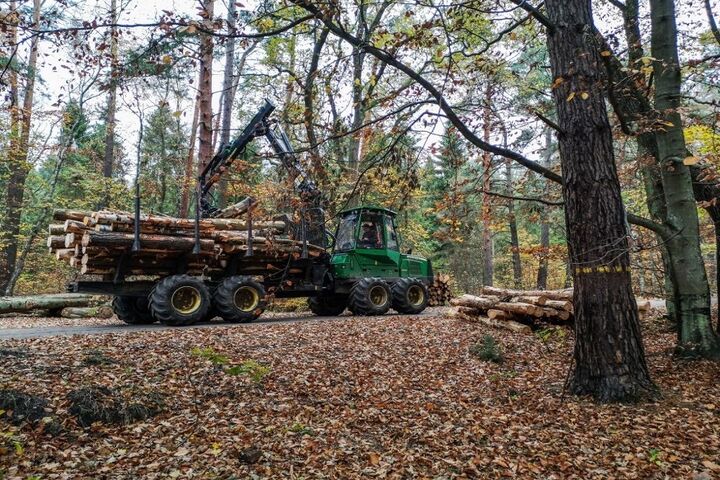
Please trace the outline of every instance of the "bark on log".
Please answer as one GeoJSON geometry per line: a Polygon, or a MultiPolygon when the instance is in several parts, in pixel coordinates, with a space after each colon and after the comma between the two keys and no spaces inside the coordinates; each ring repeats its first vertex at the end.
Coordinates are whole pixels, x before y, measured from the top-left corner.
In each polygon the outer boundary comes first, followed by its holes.
{"type": "Polygon", "coordinates": [[[237,218],[244,214],[258,202],[253,197],[247,197],[241,201],[225,208],[219,211],[213,216],[217,218],[221,218],[232,219],[237,218]]]}
{"type": "Polygon", "coordinates": [[[68,260],[74,256],[74,249],[59,249],[55,251],[55,256],[57,260],[68,260]]]}
{"type": "Polygon", "coordinates": [[[49,236],[46,243],[48,248],[54,249],[65,248],[65,234],[62,235],[53,235],[49,236]]]}
{"type": "Polygon", "coordinates": [[[543,296],[547,299],[558,300],[567,300],[572,301],[573,292],[572,289],[562,290],[546,290],[548,291],[533,290],[525,291],[521,290],[505,289],[487,286],[482,288],[482,293],[488,295],[493,295],[505,298],[509,297],[526,296],[543,296]]]}
{"type": "Polygon", "coordinates": [[[542,308],[534,305],[525,303],[521,303],[499,302],[494,307],[495,309],[502,310],[513,313],[521,315],[526,315],[535,317],[539,317],[543,316],[542,308]]]}
{"type": "Polygon", "coordinates": [[[65,209],[54,209],[52,219],[56,221],[63,222],[69,219],[73,220],[82,221],[86,216],[90,216],[93,212],[65,209]]]}
{"type": "Polygon", "coordinates": [[[571,301],[563,300],[548,300],[544,305],[544,306],[572,313],[573,311],[573,305],[571,301]]]}
{"type": "MultiPolygon", "coordinates": [[[[141,225],[173,228],[180,229],[194,229],[195,225],[194,219],[178,218],[144,214],[140,216],[141,225]]],[[[200,220],[200,230],[247,230],[247,224],[246,220],[218,218],[209,218],[200,220]]],[[[134,225],[134,215],[115,212],[97,212],[92,215],[97,223],[107,225],[114,224],[134,225]]],[[[272,221],[259,221],[253,223],[256,228],[284,228],[284,222],[272,221]]]]}
{"type": "Polygon", "coordinates": [[[45,295],[6,297],[0,297],[0,313],[27,312],[34,310],[50,310],[61,309],[67,307],[86,307],[99,301],[98,297],[93,295],[77,294],[49,294],[45,295]]]}
{"type": "MultiPolygon", "coordinates": [[[[134,241],[134,235],[129,233],[104,232],[86,231],[83,236],[81,245],[86,246],[118,246],[131,247],[134,241]]],[[[191,250],[195,244],[194,239],[189,237],[177,237],[162,235],[158,235],[142,234],[140,238],[141,247],[175,250],[191,250]]],[[[214,245],[213,240],[201,239],[199,243],[201,250],[212,250],[214,245]]]]}
{"type": "Polygon", "coordinates": [[[48,233],[50,236],[55,235],[64,235],[65,231],[64,230],[64,224],[50,224],[48,227],[48,233]]]}
{"type": "Polygon", "coordinates": [[[511,301],[516,302],[529,303],[535,305],[543,306],[547,303],[548,299],[546,296],[542,295],[536,296],[525,295],[523,296],[514,297],[511,301]]]}
{"type": "MultiPolygon", "coordinates": [[[[194,236],[194,223],[184,222],[172,225],[161,225],[145,222],[141,223],[140,233],[159,234],[187,236],[194,236]]],[[[93,229],[99,232],[121,232],[130,233],[134,232],[134,224],[116,223],[109,224],[97,224],[93,229]]],[[[284,222],[274,221],[253,221],[254,232],[265,230],[271,230],[280,233],[284,233],[286,226],[284,222]]],[[[204,223],[207,220],[201,220],[200,227],[200,232],[201,236],[207,236],[216,235],[221,232],[228,231],[228,228],[215,228],[212,224],[204,223]]],[[[243,221],[234,225],[235,228],[229,230],[235,233],[247,232],[247,223],[243,221]]],[[[216,221],[225,219],[212,219],[216,221]]]]}
{"type": "Polygon", "coordinates": [[[82,233],[90,228],[81,221],[73,220],[69,219],[65,221],[63,226],[64,232],[68,233],[72,232],[73,233],[82,233]]]}
{"type": "Polygon", "coordinates": [[[101,306],[97,307],[69,307],[63,308],[60,312],[60,316],[64,318],[111,318],[113,315],[113,309],[107,306],[101,306]]]}
{"type": "Polygon", "coordinates": [[[450,317],[474,323],[481,323],[494,328],[498,328],[512,331],[518,333],[531,333],[532,331],[529,326],[512,320],[497,320],[480,316],[474,316],[455,310],[450,312],[450,317]]]}
{"type": "Polygon", "coordinates": [[[476,296],[465,294],[460,297],[449,300],[452,306],[463,306],[483,310],[487,310],[491,308],[495,305],[500,302],[500,298],[495,296],[476,296]]]}
{"type": "Polygon", "coordinates": [[[494,309],[490,309],[487,313],[488,318],[498,320],[513,320],[513,321],[517,319],[513,313],[502,310],[494,309]]]}

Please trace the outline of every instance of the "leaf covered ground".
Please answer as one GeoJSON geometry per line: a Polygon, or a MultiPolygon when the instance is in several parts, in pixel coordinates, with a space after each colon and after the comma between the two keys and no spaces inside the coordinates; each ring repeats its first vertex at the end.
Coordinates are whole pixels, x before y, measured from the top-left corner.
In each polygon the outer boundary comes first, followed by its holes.
{"type": "Polygon", "coordinates": [[[227,478],[673,478],[720,478],[720,365],[708,362],[685,362],[670,357],[673,336],[652,326],[645,331],[648,360],[663,397],[658,402],[635,405],[596,405],[586,399],[562,398],[572,347],[571,335],[562,329],[537,335],[516,334],[440,317],[405,318],[387,317],[204,329],[182,329],[106,335],[14,340],[0,343],[0,433],[0,477],[11,478],[227,478]],[[482,360],[474,353],[490,333],[503,354],[501,363],[482,360]]]}

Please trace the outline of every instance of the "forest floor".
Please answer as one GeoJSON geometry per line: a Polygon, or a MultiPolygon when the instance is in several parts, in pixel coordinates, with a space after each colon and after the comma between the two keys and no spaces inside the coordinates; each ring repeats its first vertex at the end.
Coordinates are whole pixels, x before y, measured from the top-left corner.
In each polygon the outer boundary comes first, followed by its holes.
{"type": "Polygon", "coordinates": [[[325,322],[257,324],[246,328],[226,327],[0,341],[0,478],[225,478],[583,478],[720,478],[720,364],[684,361],[671,357],[674,334],[664,331],[659,321],[646,321],[644,333],[651,372],[663,395],[659,401],[634,405],[596,405],[588,400],[562,396],[572,352],[572,333],[560,328],[537,335],[517,334],[441,317],[406,318],[388,316],[325,322]],[[486,333],[494,336],[503,351],[503,363],[485,362],[470,352],[486,333]]]}

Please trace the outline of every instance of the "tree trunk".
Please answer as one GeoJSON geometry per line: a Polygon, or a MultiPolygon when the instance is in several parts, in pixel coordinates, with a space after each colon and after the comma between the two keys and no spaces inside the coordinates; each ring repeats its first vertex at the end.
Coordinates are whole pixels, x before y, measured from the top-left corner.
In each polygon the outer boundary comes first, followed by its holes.
{"type": "Polygon", "coordinates": [[[105,143],[104,147],[103,166],[102,171],[105,183],[103,196],[98,206],[98,209],[106,208],[110,203],[110,182],[113,172],[113,164],[115,149],[115,135],[117,100],[118,64],[118,31],[115,25],[118,20],[117,0],[111,0],[110,9],[111,22],[113,25],[110,29],[110,47],[111,63],[110,76],[108,84],[108,98],[106,120],[105,143]]]}
{"type": "MultiPolygon", "coordinates": [[[[23,95],[23,103],[21,111],[17,113],[17,103],[19,99],[17,92],[17,76],[14,67],[10,67],[11,71],[11,116],[10,148],[7,154],[7,186],[4,225],[2,225],[4,266],[0,267],[0,291],[6,291],[16,266],[17,256],[26,179],[31,166],[28,162],[28,153],[33,104],[35,78],[37,65],[39,36],[34,36],[31,42],[29,56],[26,68],[26,78],[23,95]]],[[[41,0],[33,0],[33,28],[40,29],[40,16],[41,0]]],[[[17,34],[16,25],[12,25],[11,38],[15,49],[17,42],[17,34]]],[[[12,2],[10,16],[16,12],[15,2],[12,2]]]]}
{"type": "Polygon", "coordinates": [[[574,394],[587,394],[602,402],[631,401],[656,392],[647,367],[641,336],[638,312],[631,284],[626,223],[614,157],[612,135],[603,95],[602,60],[590,31],[594,31],[590,0],[547,0],[546,7],[553,28],[548,30],[547,40],[553,79],[563,79],[552,92],[562,132],[559,136],[569,253],[573,267],[576,340],[574,352],[575,367],[568,386],[574,394]]]}
{"type": "MultiPolygon", "coordinates": [[[[231,36],[227,40],[225,47],[225,60],[222,91],[221,98],[221,124],[219,148],[223,148],[230,143],[230,131],[232,119],[232,108],[234,100],[234,89],[233,91],[234,77],[235,47],[236,42],[235,37],[231,36]]],[[[229,32],[234,32],[236,25],[235,17],[236,13],[236,2],[231,0],[228,4],[227,27],[229,32]]],[[[218,204],[219,208],[224,208],[226,204],[226,197],[227,183],[224,175],[218,185],[218,204]]]]}
{"type": "Polygon", "coordinates": [[[313,167],[313,171],[315,179],[321,179],[325,177],[324,170],[318,148],[318,140],[315,133],[314,118],[314,90],[315,78],[318,73],[318,67],[321,53],[330,31],[327,27],[323,27],[316,41],[313,49],[311,61],[306,78],[304,86],[304,121],[307,138],[309,145],[309,151],[313,167]]]}
{"type": "Polygon", "coordinates": [[[681,75],[677,52],[677,33],[674,0],[651,0],[651,54],[654,59],[653,68],[655,79],[655,107],[661,119],[655,133],[658,151],[658,160],[663,184],[668,224],[673,232],[666,244],[672,265],[676,291],[675,301],[680,323],[678,334],[678,349],[685,355],[708,357],[720,356],[720,341],[711,324],[709,286],[700,247],[699,225],[690,169],[683,163],[687,152],[684,139],[682,121],[679,111],[681,95],[681,75]]]}
{"type": "Polygon", "coordinates": [[[200,94],[197,94],[190,134],[188,153],[185,162],[184,178],[181,197],[180,210],[180,217],[187,217],[189,212],[190,188],[194,185],[195,177],[193,174],[195,170],[194,158],[199,118],[200,94]]]}
{"type": "MultiPolygon", "coordinates": [[[[213,156],[212,145],[212,82],[213,48],[214,44],[212,35],[206,34],[202,34],[201,38],[200,53],[200,59],[199,102],[199,145],[198,156],[199,168],[202,169],[207,165],[213,156]]],[[[203,22],[208,29],[212,29],[212,21],[214,13],[214,0],[205,0],[200,2],[203,10],[201,14],[204,18],[203,22]]]]}
{"type": "MultiPolygon", "coordinates": [[[[491,219],[492,211],[490,203],[491,199],[489,193],[491,189],[492,161],[492,153],[483,150],[482,159],[483,168],[482,179],[483,186],[482,205],[482,221],[483,229],[482,233],[483,255],[483,285],[492,286],[494,274],[492,233],[491,226],[491,219]]],[[[485,104],[483,108],[483,140],[488,143],[490,142],[492,115],[491,107],[492,95],[492,89],[491,84],[487,84],[485,92],[485,104]]]]}
{"type": "MultiPolygon", "coordinates": [[[[508,200],[508,219],[510,235],[510,242],[512,255],[514,288],[522,288],[522,267],[519,249],[519,241],[517,224],[514,207],[514,201],[511,199],[508,200]]],[[[512,169],[511,160],[506,160],[506,178],[507,192],[508,196],[512,196],[513,191],[512,190],[513,183],[512,174],[512,169]]]]}
{"type": "MultiPolygon", "coordinates": [[[[549,243],[550,235],[550,226],[548,220],[548,206],[542,205],[540,232],[540,254],[537,277],[536,288],[543,290],[547,288],[549,243]]],[[[545,128],[545,150],[543,154],[544,166],[550,167],[552,155],[552,134],[550,128],[545,128]]],[[[548,183],[546,179],[540,178],[543,193],[547,195],[548,183]]]]}

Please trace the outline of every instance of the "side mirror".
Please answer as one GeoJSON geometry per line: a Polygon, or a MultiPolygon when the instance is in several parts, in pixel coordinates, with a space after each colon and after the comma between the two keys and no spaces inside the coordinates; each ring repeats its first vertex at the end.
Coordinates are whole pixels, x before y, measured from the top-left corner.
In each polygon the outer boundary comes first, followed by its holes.
{"type": "Polygon", "coordinates": [[[411,249],[413,248],[409,248],[406,253],[406,254],[411,255],[413,250],[411,249]]]}

